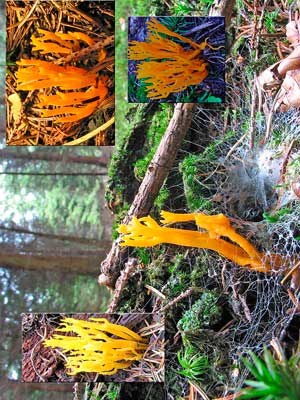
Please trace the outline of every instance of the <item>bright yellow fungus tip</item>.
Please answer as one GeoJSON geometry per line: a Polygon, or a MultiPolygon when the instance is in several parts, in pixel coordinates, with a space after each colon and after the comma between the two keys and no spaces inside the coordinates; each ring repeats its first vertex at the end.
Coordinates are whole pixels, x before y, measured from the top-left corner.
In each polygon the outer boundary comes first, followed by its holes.
{"type": "Polygon", "coordinates": [[[181,229],[167,227],[158,225],[150,216],[137,219],[135,216],[128,225],[120,224],[118,232],[123,234],[120,246],[149,247],[164,243],[191,247],[195,247],[212,250],[241,266],[260,272],[270,272],[273,268],[277,270],[281,268],[286,269],[284,258],[278,255],[271,255],[267,256],[258,252],[252,244],[246,239],[237,233],[231,226],[229,218],[222,214],[214,215],[196,214],[178,214],[162,211],[161,215],[163,224],[171,224],[191,221],[195,221],[198,227],[205,230],[207,232],[192,231],[181,229]],[[231,242],[222,239],[221,237],[228,238],[231,242]]]}
{"type": "Polygon", "coordinates": [[[68,375],[74,375],[81,372],[96,372],[105,375],[112,375],[116,373],[121,369],[129,367],[133,361],[142,359],[144,353],[148,346],[147,341],[139,335],[128,328],[121,325],[110,323],[106,318],[91,318],[87,321],[70,318],[64,318],[54,334],[51,338],[44,340],[44,346],[49,347],[58,347],[66,355],[67,359],[66,367],[68,375]],[[77,336],[68,336],[56,334],[56,332],[73,332],[77,336]],[[114,335],[114,338],[108,335],[114,335]]]}

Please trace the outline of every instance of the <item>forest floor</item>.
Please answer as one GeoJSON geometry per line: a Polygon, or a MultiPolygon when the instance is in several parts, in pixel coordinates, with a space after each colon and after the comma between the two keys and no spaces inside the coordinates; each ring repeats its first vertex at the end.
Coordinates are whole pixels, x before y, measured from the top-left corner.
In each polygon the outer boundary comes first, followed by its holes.
{"type": "MultiPolygon", "coordinates": [[[[239,0],[234,7],[230,24],[227,28],[226,99],[224,104],[196,106],[190,127],[178,150],[176,160],[153,203],[150,211],[139,210],[139,216],[150,214],[157,222],[162,210],[178,213],[203,213],[209,215],[222,213],[230,219],[232,227],[263,256],[263,260],[273,260],[268,268],[261,269],[238,265],[215,252],[194,248],[163,244],[153,247],[132,247],[120,253],[116,251],[118,240],[112,250],[123,261],[110,266],[112,273],[124,268],[128,256],[135,258],[137,267],[126,278],[126,284],[114,305],[118,312],[153,311],[165,312],[167,341],[166,368],[166,398],[171,399],[219,399],[248,398],[297,399],[299,391],[299,271],[300,233],[299,180],[300,164],[299,141],[300,130],[299,93],[299,16],[295,8],[285,1],[278,3],[272,0],[253,4],[239,0]],[[262,357],[265,374],[259,372],[258,357],[262,357]],[[262,395],[255,391],[254,386],[266,390],[262,395]],[[289,384],[285,385],[283,376],[290,376],[289,384]],[[296,392],[287,387],[296,386],[296,392]]],[[[116,215],[114,238],[119,237],[116,228],[128,213],[145,175],[157,167],[150,164],[164,136],[175,107],[170,104],[127,105],[120,99],[118,105],[126,117],[118,122],[121,128],[116,151],[110,166],[110,178],[107,194],[108,205],[116,215]]],[[[158,15],[179,14],[208,15],[209,3],[203,1],[197,6],[192,3],[172,1],[170,6],[154,10],[158,15]]],[[[130,391],[121,385],[108,387],[114,398],[138,399],[145,395],[140,387],[131,386],[130,391]]],[[[137,9],[129,2],[117,19],[120,24],[125,23],[126,14],[139,15],[137,9]]],[[[163,395],[159,387],[145,386],[146,395],[152,399],[161,399],[163,395]]],[[[126,30],[117,40],[117,54],[123,54],[126,30]]],[[[117,86],[121,99],[126,85],[124,75],[117,86]]],[[[195,223],[179,224],[175,227],[196,231],[195,223]]],[[[107,273],[107,263],[113,259],[109,257],[103,267],[107,273]]],[[[143,15],[154,11],[144,10],[143,15]]]]}

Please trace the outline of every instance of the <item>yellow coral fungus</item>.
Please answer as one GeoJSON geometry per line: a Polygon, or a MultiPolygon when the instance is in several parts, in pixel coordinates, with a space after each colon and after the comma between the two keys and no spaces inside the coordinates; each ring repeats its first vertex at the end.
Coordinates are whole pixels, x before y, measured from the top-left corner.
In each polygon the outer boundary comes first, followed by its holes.
{"type": "Polygon", "coordinates": [[[260,253],[244,238],[240,235],[231,227],[230,220],[222,214],[210,216],[203,214],[176,214],[163,211],[161,214],[162,218],[161,223],[166,224],[180,222],[195,221],[199,227],[209,232],[204,232],[192,231],[167,227],[158,225],[150,216],[137,219],[135,216],[132,221],[127,225],[120,225],[118,231],[123,234],[120,246],[148,247],[157,245],[163,243],[202,248],[212,250],[241,266],[260,272],[269,272],[273,269],[285,268],[285,263],[284,258],[278,255],[265,255],[260,253]],[[237,244],[236,245],[222,239],[220,237],[226,237],[237,244]]]}
{"type": "Polygon", "coordinates": [[[105,375],[112,375],[118,372],[118,370],[129,367],[134,360],[140,360],[148,346],[146,340],[136,333],[124,326],[111,323],[106,318],[92,318],[88,321],[80,320],[72,318],[64,318],[61,325],[54,332],[74,332],[77,336],[69,336],[54,334],[52,338],[46,339],[43,346],[50,347],[56,347],[60,348],[67,358],[66,368],[69,375],[74,375],[80,372],[96,372],[105,375]],[[118,337],[114,338],[108,334],[118,337]]]}
{"type": "Polygon", "coordinates": [[[22,59],[16,62],[20,67],[16,73],[17,81],[18,83],[17,90],[32,90],[49,88],[57,86],[64,90],[71,90],[83,88],[92,85],[96,84],[97,75],[82,68],[71,66],[60,66],[46,61],[31,59],[32,60],[22,59]]]}
{"type": "Polygon", "coordinates": [[[99,80],[96,87],[93,86],[84,92],[63,92],[57,91],[55,95],[48,96],[44,95],[40,96],[41,101],[38,103],[39,107],[50,106],[48,105],[58,106],[58,108],[52,110],[44,109],[41,112],[43,117],[49,117],[58,115],[69,114],[71,115],[61,117],[54,121],[57,123],[77,121],[93,113],[98,106],[108,94],[108,90],[103,81],[99,80]],[[73,106],[78,105],[78,108],[73,106]]]}
{"type": "MultiPolygon", "coordinates": [[[[108,89],[106,85],[106,77],[98,78],[97,74],[75,66],[63,66],[54,64],[51,62],[35,59],[22,59],[16,63],[20,67],[16,73],[17,83],[17,90],[34,90],[51,88],[55,88],[56,91],[54,95],[40,95],[39,107],[45,107],[52,106],[57,107],[52,109],[42,109],[41,112],[42,117],[52,117],[59,116],[54,123],[75,122],[91,115],[108,94],[108,89]],[[84,91],[76,91],[74,90],[88,88],[84,91]],[[69,92],[63,92],[60,90],[72,90],[69,92]]],[[[80,41],[86,42],[90,46],[95,45],[95,41],[87,35],[81,32],[57,33],[53,33],[42,29],[38,29],[38,33],[42,35],[41,37],[32,36],[31,40],[34,50],[40,50],[42,54],[53,53],[69,54],[80,49],[80,41]]],[[[103,50],[101,54],[102,59],[106,57],[106,52],[103,50]]]]}
{"type": "Polygon", "coordinates": [[[196,85],[200,83],[208,76],[207,63],[198,57],[203,49],[208,45],[206,41],[198,44],[187,38],[170,30],[153,18],[147,24],[149,32],[146,42],[133,41],[129,42],[129,59],[139,61],[144,60],[137,67],[137,75],[138,79],[143,79],[147,86],[147,97],[151,99],[162,99],[168,97],[169,94],[182,91],[191,85],[196,85]],[[161,34],[177,38],[186,43],[190,44],[191,48],[186,50],[182,45],[160,35],[161,34]]]}
{"type": "Polygon", "coordinates": [[[41,51],[41,54],[54,53],[69,54],[80,49],[80,40],[86,43],[90,46],[94,45],[95,41],[87,35],[81,32],[55,33],[51,32],[41,29],[36,30],[43,36],[39,37],[31,36],[31,42],[33,46],[33,50],[41,51]]]}
{"type": "Polygon", "coordinates": [[[48,88],[55,86],[65,90],[73,90],[70,92],[62,92],[57,90],[55,95],[41,95],[38,106],[43,107],[51,105],[59,107],[51,110],[45,108],[41,111],[43,117],[49,117],[58,115],[71,114],[67,116],[63,116],[54,121],[57,123],[77,121],[92,114],[97,107],[108,94],[108,90],[105,84],[106,79],[97,79],[97,75],[82,68],[70,66],[60,66],[45,61],[37,60],[22,60],[17,63],[20,67],[16,74],[18,85],[17,90],[32,90],[48,88]],[[77,92],[73,89],[80,89],[87,87],[89,88],[83,92],[77,92]],[[73,106],[78,104],[78,108],[73,106]]]}

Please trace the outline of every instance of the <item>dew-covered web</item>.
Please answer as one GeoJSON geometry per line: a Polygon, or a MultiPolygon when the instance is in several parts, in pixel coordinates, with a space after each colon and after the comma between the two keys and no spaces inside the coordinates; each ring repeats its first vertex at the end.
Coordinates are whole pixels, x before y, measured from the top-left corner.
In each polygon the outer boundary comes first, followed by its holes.
{"type": "Polygon", "coordinates": [[[195,114],[190,132],[180,152],[180,164],[174,167],[170,174],[176,183],[168,188],[173,194],[167,208],[173,212],[202,212],[210,214],[223,213],[231,218],[232,224],[237,231],[251,242],[266,257],[277,254],[282,256],[285,265],[279,268],[272,264],[270,273],[266,274],[248,270],[238,266],[211,252],[195,249],[185,252],[186,261],[190,258],[190,272],[199,267],[194,264],[195,254],[204,254],[208,264],[208,275],[204,276],[201,283],[203,288],[217,288],[220,294],[220,301],[224,307],[226,316],[223,327],[218,327],[215,333],[216,340],[226,345],[225,355],[226,361],[217,367],[218,373],[224,376],[224,381],[210,382],[207,392],[225,395],[241,388],[249,372],[242,363],[242,357],[247,357],[250,350],[260,355],[265,346],[270,347],[271,340],[276,338],[285,349],[288,342],[296,342],[298,337],[293,326],[296,308],[289,293],[291,289],[295,297],[299,296],[299,282],[291,275],[282,283],[283,279],[299,260],[300,246],[300,214],[299,199],[292,189],[292,183],[299,170],[295,166],[299,153],[297,145],[287,154],[291,142],[300,136],[300,112],[295,110],[285,113],[277,113],[273,116],[270,140],[262,145],[267,124],[264,114],[255,123],[255,145],[253,150],[249,150],[249,108],[241,107],[239,113],[229,109],[226,120],[226,109],[218,110],[209,110],[199,106],[195,114]],[[191,160],[190,170],[182,168],[187,159],[191,160]]]}

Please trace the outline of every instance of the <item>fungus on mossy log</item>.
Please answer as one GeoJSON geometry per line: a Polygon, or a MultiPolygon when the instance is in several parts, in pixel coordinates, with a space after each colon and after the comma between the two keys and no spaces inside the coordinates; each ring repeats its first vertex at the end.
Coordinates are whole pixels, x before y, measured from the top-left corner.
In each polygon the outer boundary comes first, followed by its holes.
{"type": "Polygon", "coordinates": [[[181,229],[171,228],[159,225],[149,216],[138,219],[135,216],[128,225],[120,225],[118,231],[123,234],[120,246],[147,247],[154,246],[163,243],[173,244],[182,246],[195,247],[212,250],[239,265],[258,272],[269,272],[280,269],[286,271],[286,260],[282,256],[275,254],[268,255],[258,252],[253,245],[240,235],[231,227],[230,220],[223,214],[214,215],[196,214],[176,214],[162,211],[161,215],[163,224],[168,224],[191,221],[195,221],[198,227],[207,230],[207,232],[192,231],[181,229]],[[236,244],[231,243],[220,238],[226,237],[236,244]]]}
{"type": "Polygon", "coordinates": [[[64,318],[60,326],[54,332],[74,332],[77,336],[69,336],[54,334],[51,338],[44,340],[44,346],[49,347],[58,347],[66,355],[67,359],[66,367],[68,375],[74,375],[80,372],[96,372],[105,375],[113,375],[121,369],[129,367],[133,361],[142,359],[144,353],[148,346],[147,341],[139,335],[128,328],[121,325],[110,323],[106,318],[90,318],[88,321],[71,318],[64,318]],[[113,335],[117,338],[108,335],[113,335]]]}
{"type": "Polygon", "coordinates": [[[133,41],[129,42],[129,60],[143,61],[137,67],[137,79],[143,79],[147,86],[147,97],[150,99],[165,99],[169,94],[182,91],[191,85],[196,85],[202,82],[208,75],[207,64],[203,59],[199,58],[200,52],[210,45],[205,41],[199,44],[177,33],[171,31],[157,20],[153,18],[147,22],[148,34],[146,42],[133,41]],[[175,38],[190,45],[191,49],[186,49],[180,44],[164,36],[176,37],[175,38]]]}

